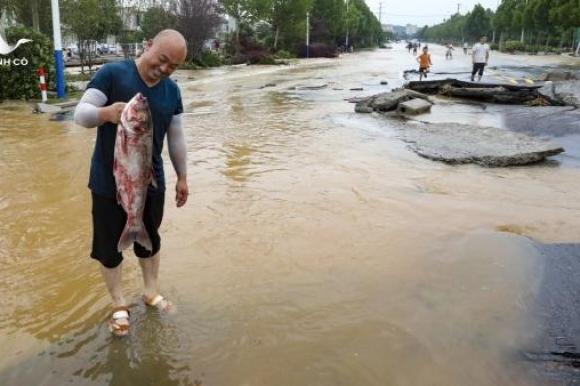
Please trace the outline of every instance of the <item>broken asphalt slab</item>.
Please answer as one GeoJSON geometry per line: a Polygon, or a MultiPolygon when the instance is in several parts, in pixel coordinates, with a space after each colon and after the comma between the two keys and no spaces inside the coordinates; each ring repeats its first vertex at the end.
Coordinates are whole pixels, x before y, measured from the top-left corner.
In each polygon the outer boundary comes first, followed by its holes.
{"type": "Polygon", "coordinates": [[[472,163],[487,167],[502,167],[524,165],[540,162],[551,156],[564,152],[563,147],[550,141],[493,127],[484,127],[454,123],[416,124],[408,123],[402,131],[401,138],[409,144],[411,149],[422,157],[451,164],[463,164],[472,163]]]}
{"type": "Polygon", "coordinates": [[[555,95],[546,95],[541,93],[542,85],[514,85],[499,83],[490,83],[470,82],[450,78],[442,80],[418,81],[410,82],[404,87],[415,91],[431,95],[438,95],[479,100],[490,103],[504,104],[548,105],[566,105],[564,101],[552,97],[555,95]]]}

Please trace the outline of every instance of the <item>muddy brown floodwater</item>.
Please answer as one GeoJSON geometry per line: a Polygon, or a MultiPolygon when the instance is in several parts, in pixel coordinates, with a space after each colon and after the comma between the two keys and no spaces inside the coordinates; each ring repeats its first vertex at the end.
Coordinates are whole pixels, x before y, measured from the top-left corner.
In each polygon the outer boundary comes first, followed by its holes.
{"type": "MultiPolygon", "coordinates": [[[[140,303],[140,271],[133,253],[126,255],[124,285],[132,302],[132,332],[127,339],[112,339],[104,323],[109,311],[108,298],[95,262],[88,258],[91,239],[90,196],[86,184],[95,131],[30,113],[30,106],[20,103],[0,104],[0,307],[0,385],[313,385],[534,385],[522,364],[520,352],[538,331],[525,317],[542,275],[534,242],[561,243],[577,241],[580,222],[580,169],[566,165],[563,156],[548,164],[504,169],[486,169],[476,166],[450,166],[425,160],[408,150],[390,121],[375,116],[355,114],[346,97],[368,95],[400,85],[402,70],[414,67],[413,58],[398,48],[348,55],[336,60],[316,59],[278,67],[238,66],[177,74],[184,99],[191,197],[185,207],[177,210],[171,194],[176,178],[165,153],[169,198],[162,230],[161,275],[163,292],[177,304],[178,313],[170,317],[155,315],[140,303]],[[328,85],[311,91],[302,87],[328,85]]],[[[498,114],[474,115],[460,111],[471,123],[502,124],[498,114]]]]}

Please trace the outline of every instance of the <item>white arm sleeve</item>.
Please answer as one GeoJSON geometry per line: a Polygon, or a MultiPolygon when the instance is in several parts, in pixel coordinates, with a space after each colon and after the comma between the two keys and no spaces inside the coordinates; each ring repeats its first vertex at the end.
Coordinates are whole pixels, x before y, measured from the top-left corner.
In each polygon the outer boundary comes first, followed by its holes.
{"type": "Polygon", "coordinates": [[[105,122],[98,120],[98,108],[104,106],[107,101],[107,96],[99,90],[94,88],[88,88],[85,92],[76,107],[74,115],[74,119],[75,123],[86,128],[90,128],[98,126],[105,122]]]}
{"type": "Polygon", "coordinates": [[[182,113],[177,115],[174,115],[167,132],[168,148],[171,161],[178,177],[187,177],[187,150],[185,138],[182,127],[182,113]]]}

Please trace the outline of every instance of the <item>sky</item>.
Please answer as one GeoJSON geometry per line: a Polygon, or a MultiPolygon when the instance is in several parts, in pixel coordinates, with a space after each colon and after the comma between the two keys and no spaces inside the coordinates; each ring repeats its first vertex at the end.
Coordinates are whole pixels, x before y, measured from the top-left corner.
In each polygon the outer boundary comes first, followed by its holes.
{"type": "Polygon", "coordinates": [[[382,24],[390,24],[399,25],[414,24],[418,26],[431,25],[437,24],[441,22],[457,11],[458,4],[460,4],[460,13],[464,14],[472,10],[475,5],[479,3],[485,8],[490,8],[495,11],[501,0],[414,0],[365,0],[369,8],[379,17],[380,4],[382,3],[382,12],[381,20],[382,24]]]}

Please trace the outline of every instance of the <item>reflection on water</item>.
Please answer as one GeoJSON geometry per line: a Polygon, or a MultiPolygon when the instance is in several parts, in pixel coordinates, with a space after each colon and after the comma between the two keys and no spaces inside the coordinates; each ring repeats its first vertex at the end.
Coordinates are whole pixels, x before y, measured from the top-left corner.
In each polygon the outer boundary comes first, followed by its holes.
{"type": "MultiPolygon", "coordinates": [[[[528,385],[532,383],[520,366],[518,350],[535,332],[521,327],[539,279],[536,251],[528,236],[547,242],[576,240],[578,200],[579,180],[576,168],[536,167],[492,170],[471,166],[452,167],[418,158],[398,138],[397,124],[371,115],[357,116],[344,98],[376,93],[400,85],[401,70],[416,65],[404,50],[380,51],[347,56],[337,60],[312,60],[289,66],[269,67],[240,66],[195,73],[194,81],[186,71],[178,78],[183,91],[189,160],[191,197],[186,207],[178,210],[168,198],[164,223],[161,276],[165,294],[175,302],[179,313],[169,318],[146,309],[140,301],[141,277],[134,256],[126,255],[124,286],[132,303],[132,330],[129,339],[112,339],[104,324],[110,306],[94,260],[88,259],[91,231],[87,177],[95,133],[66,122],[49,122],[46,116],[32,115],[24,104],[0,104],[0,242],[1,288],[0,341],[6,353],[0,360],[0,385],[49,384],[102,385],[152,384],[157,385],[528,385]],[[297,87],[318,84],[330,85],[314,91],[297,87]],[[363,85],[364,91],[349,90],[363,85]]],[[[475,115],[479,106],[456,106],[454,112],[477,123],[502,124],[493,114],[475,115]]],[[[167,162],[168,193],[176,178],[167,162]]]]}

